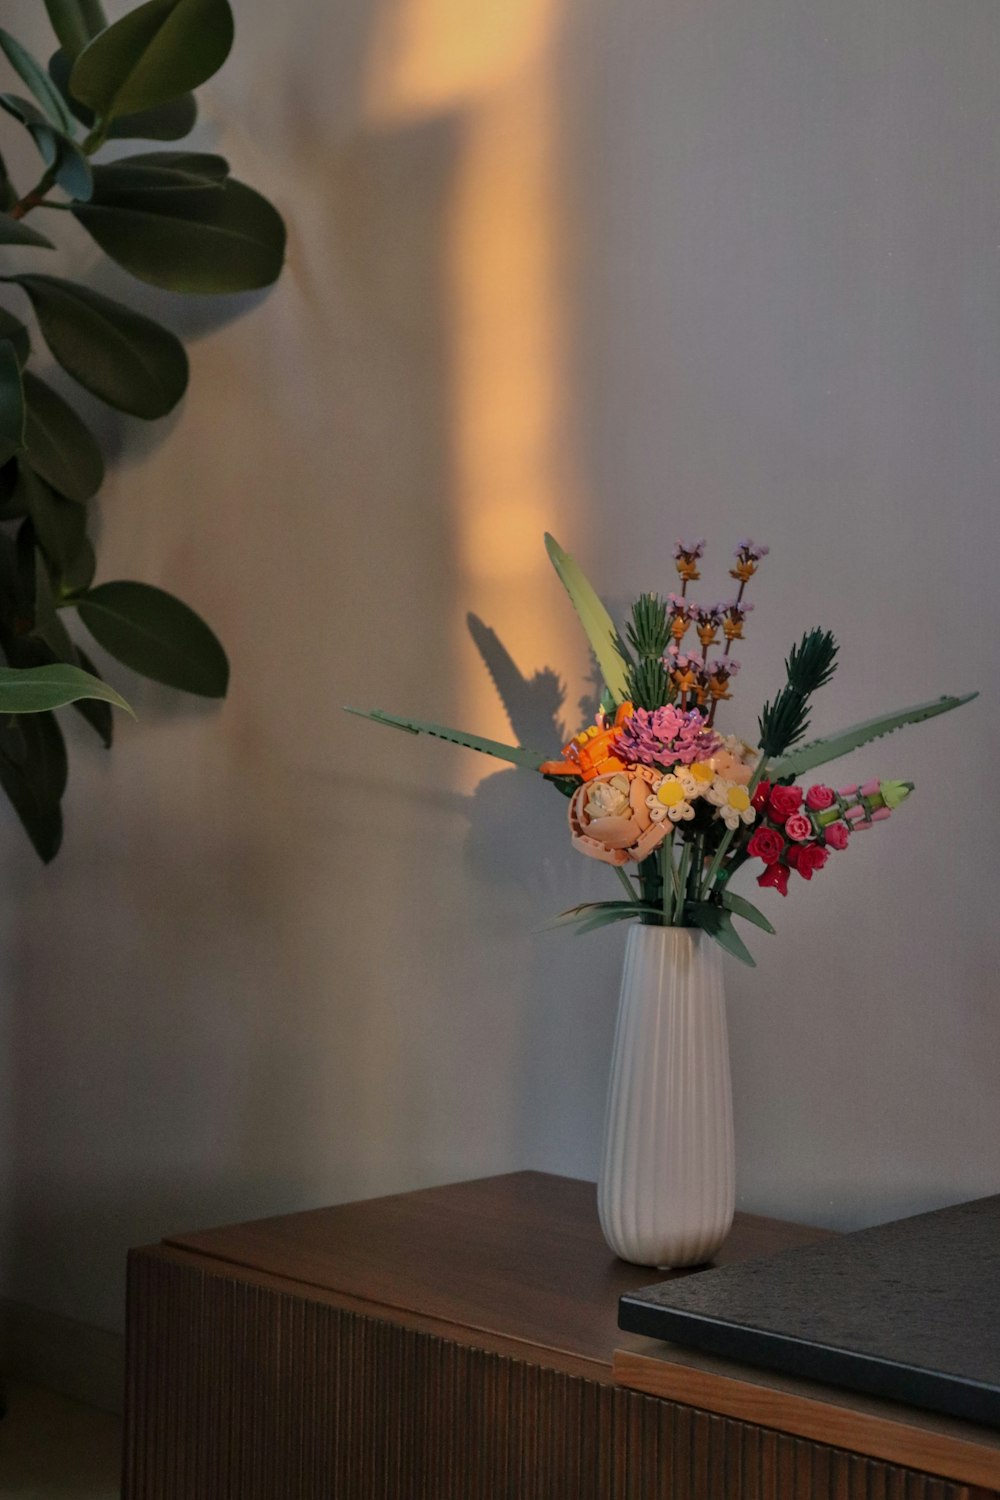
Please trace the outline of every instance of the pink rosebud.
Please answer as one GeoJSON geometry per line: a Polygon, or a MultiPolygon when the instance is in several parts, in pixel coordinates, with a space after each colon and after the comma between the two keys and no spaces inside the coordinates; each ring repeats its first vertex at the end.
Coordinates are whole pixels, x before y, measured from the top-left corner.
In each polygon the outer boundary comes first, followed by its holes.
{"type": "Polygon", "coordinates": [[[871,822],[886,820],[891,814],[890,809],[886,807],[882,807],[873,811],[871,818],[871,822]]]}
{"type": "Polygon", "coordinates": [[[831,807],[835,800],[835,794],[832,788],[824,785],[814,785],[808,789],[805,799],[805,806],[812,811],[823,811],[831,807]]]}
{"type": "Polygon", "coordinates": [[[863,784],[860,789],[860,794],[865,797],[873,797],[879,794],[880,790],[880,782],[877,780],[871,780],[863,784]]]}
{"type": "Polygon", "coordinates": [[[847,847],[849,840],[849,829],[845,823],[838,821],[828,826],[824,831],[825,842],[831,849],[842,850],[847,847]]]}
{"type": "Polygon", "coordinates": [[[803,814],[796,812],[787,817],[784,826],[784,830],[788,838],[802,844],[813,836],[813,830],[810,819],[803,814]]]}
{"type": "Polygon", "coordinates": [[[767,812],[772,821],[779,824],[784,823],[788,816],[797,812],[802,802],[802,791],[799,787],[777,785],[772,788],[768,799],[767,812]]]}

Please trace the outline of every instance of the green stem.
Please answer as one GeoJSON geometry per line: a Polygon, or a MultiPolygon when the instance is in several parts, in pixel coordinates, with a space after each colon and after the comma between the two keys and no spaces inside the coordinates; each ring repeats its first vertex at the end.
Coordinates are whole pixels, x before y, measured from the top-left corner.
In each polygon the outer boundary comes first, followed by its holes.
{"type": "Polygon", "coordinates": [[[674,829],[671,827],[670,836],[661,844],[660,857],[662,888],[663,919],[665,927],[673,925],[674,890],[673,883],[673,852],[674,829]]]}
{"type": "MultiPolygon", "coordinates": [[[[730,846],[739,829],[727,829],[721,841],[709,868],[701,884],[698,900],[705,900],[708,895],[730,846]]],[[[748,795],[752,797],[767,765],[762,757],[752,775],[747,788],[748,795]]]]}
{"type": "Polygon", "coordinates": [[[686,888],[689,867],[691,859],[692,846],[690,842],[685,841],[680,861],[679,878],[679,888],[677,912],[678,920],[675,925],[684,926],[684,895],[686,888]]]}
{"type": "Polygon", "coordinates": [[[634,901],[639,900],[638,895],[634,887],[630,878],[621,866],[614,866],[615,872],[619,878],[628,894],[629,900],[634,901]]]}

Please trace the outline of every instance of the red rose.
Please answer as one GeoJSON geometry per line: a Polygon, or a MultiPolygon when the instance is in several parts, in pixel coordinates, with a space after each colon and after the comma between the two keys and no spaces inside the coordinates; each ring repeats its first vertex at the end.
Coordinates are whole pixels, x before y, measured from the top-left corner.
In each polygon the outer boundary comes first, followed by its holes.
{"type": "Polygon", "coordinates": [[[784,824],[785,833],[788,838],[797,842],[801,843],[813,837],[813,829],[810,819],[802,813],[795,812],[789,815],[784,824]]]}
{"type": "Polygon", "coordinates": [[[805,804],[808,809],[814,811],[823,811],[833,806],[835,799],[835,794],[832,788],[824,785],[814,785],[808,789],[805,799],[805,804]]]}
{"type": "Polygon", "coordinates": [[[758,885],[764,888],[771,887],[776,889],[783,896],[787,896],[787,892],[789,873],[789,867],[782,863],[775,863],[769,865],[757,880],[758,885]]]}
{"type": "Polygon", "coordinates": [[[766,780],[762,780],[755,789],[751,799],[752,805],[758,813],[762,812],[768,799],[771,789],[771,783],[766,780]]]}
{"type": "Polygon", "coordinates": [[[849,828],[843,821],[837,821],[826,827],[824,831],[825,844],[834,849],[841,850],[846,849],[849,839],[849,828]]]}
{"type": "Polygon", "coordinates": [[[802,789],[792,786],[784,786],[778,785],[771,789],[767,806],[767,814],[773,822],[783,824],[787,817],[797,812],[802,802],[802,789]]]}
{"type": "Polygon", "coordinates": [[[810,880],[815,872],[823,867],[828,859],[828,851],[817,843],[795,845],[790,847],[786,856],[789,866],[797,871],[803,879],[810,880]]]}
{"type": "Polygon", "coordinates": [[[761,858],[766,865],[772,865],[780,859],[785,846],[785,840],[777,830],[766,826],[761,826],[756,829],[748,843],[747,851],[750,856],[761,858]]]}

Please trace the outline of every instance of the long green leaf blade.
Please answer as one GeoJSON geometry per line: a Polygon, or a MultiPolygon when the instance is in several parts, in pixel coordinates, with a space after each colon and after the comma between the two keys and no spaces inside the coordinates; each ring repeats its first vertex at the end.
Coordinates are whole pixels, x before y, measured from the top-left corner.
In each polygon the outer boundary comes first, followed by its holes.
{"type": "Polygon", "coordinates": [[[535,772],[548,757],[544,754],[520,747],[511,746],[433,723],[394,715],[381,710],[365,710],[345,705],[346,712],[414,734],[424,734],[466,747],[535,772]]]}
{"type": "Polygon", "coordinates": [[[627,651],[607,610],[591,584],[577,564],[549,533],[545,533],[545,544],[549,557],[573,604],[601,670],[607,687],[616,703],[624,701],[627,696],[626,665],[627,651]]]}
{"type": "Polygon", "coordinates": [[[23,382],[17,349],[11,338],[1,337],[0,342],[0,467],[23,449],[25,432],[25,408],[23,382]]]}
{"type": "Polygon", "coordinates": [[[125,700],[101,679],[75,666],[60,664],[35,668],[0,667],[0,714],[32,714],[51,710],[71,704],[82,699],[97,699],[123,709],[134,717],[133,711],[125,700]]]}
{"type": "Polygon", "coordinates": [[[748,900],[737,893],[727,890],[722,895],[721,900],[724,907],[734,914],[742,917],[764,931],[770,934],[775,934],[776,929],[762,912],[748,900]]]}
{"type": "Polygon", "coordinates": [[[782,777],[797,776],[849,753],[858,748],[908,725],[922,722],[957,708],[975,699],[979,693],[974,692],[959,696],[946,696],[868,720],[833,734],[812,741],[790,752],[768,766],[767,775],[772,780],[782,777]]]}

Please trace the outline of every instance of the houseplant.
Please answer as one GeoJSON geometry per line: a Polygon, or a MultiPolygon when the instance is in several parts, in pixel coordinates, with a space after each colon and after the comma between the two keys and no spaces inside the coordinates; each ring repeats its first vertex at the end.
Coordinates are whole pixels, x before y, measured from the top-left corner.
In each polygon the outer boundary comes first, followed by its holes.
{"type": "MultiPolygon", "coordinates": [[[[152,422],[173,411],[188,386],[188,361],[180,340],[164,325],[79,281],[45,274],[44,260],[57,242],[60,220],[70,214],[109,259],[147,286],[196,295],[250,291],[272,284],[282,268],[286,232],[277,211],[254,190],[233,179],[223,157],[178,145],[194,126],[198,109],[192,92],[224,63],[233,39],[233,16],[227,0],[147,0],[108,25],[100,0],[45,0],[56,47],[46,67],[10,32],[0,29],[0,48],[18,81],[17,89],[0,93],[0,108],[12,133],[22,133],[40,159],[35,179],[14,185],[0,156],[0,318],[0,651],[11,669],[65,664],[94,674],[86,649],[66,626],[74,617],[111,657],[148,678],[206,697],[223,697],[229,680],[226,654],[212,631],[188,606],[159,588],[131,580],[98,581],[90,508],[103,480],[104,460],[98,442],[71,402],[34,368],[45,351],[68,378],[119,413],[152,422]]],[[[53,714],[46,709],[14,724],[0,721],[0,782],[41,858],[52,859],[62,839],[61,801],[67,772],[65,742],[53,714]]],[[[87,697],[75,705],[106,746],[113,739],[110,701],[87,697]]]]}
{"type": "Polygon", "coordinates": [[[577,905],[555,921],[582,934],[621,920],[630,921],[610,1083],[598,1196],[602,1228],[615,1253],[641,1264],[683,1266],[707,1259],[728,1234],[734,1207],[732,1112],[721,953],[754,963],[736,919],[772,933],[771,921],[729,882],[745,864],[756,869],[758,886],[787,895],[789,879],[811,881],[832,856],[839,858],[859,832],[887,819],[914,790],[909,782],[873,780],[837,789],[822,782],[800,787],[797,779],[887,733],[958,707],[976,695],[941,697],[805,742],[813,695],[833,676],[839,651],[832,633],[812,628],[788,653],[783,684],[761,711],[751,739],[721,734],[716,713],[730,700],[739,662],[731,655],[753,606],[746,592],[768,550],[746,539],[738,544],[730,571],[735,596],[718,604],[698,605],[687,591],[699,578],[705,542],[678,542],[673,553],[681,591],[637,598],[622,634],[574,560],[547,536],[548,553],[577,610],[605,683],[596,720],[572,738],[557,757],[377,710],[348,710],[403,730],[446,739],[539,773],[569,799],[568,822],[574,847],[613,868],[624,890],[618,898],[577,905]]]}

